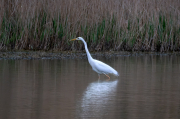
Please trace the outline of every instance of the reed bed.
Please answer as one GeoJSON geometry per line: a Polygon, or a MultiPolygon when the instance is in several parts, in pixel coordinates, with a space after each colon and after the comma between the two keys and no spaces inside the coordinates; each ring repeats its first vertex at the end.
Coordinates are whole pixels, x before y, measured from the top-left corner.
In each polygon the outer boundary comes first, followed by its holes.
{"type": "Polygon", "coordinates": [[[167,51],[180,51],[180,0],[150,0],[152,1],[144,0],[0,0],[0,50],[6,50],[4,51],[13,50],[55,50],[59,51],[78,50],[84,50],[84,47],[82,43],[74,42],[70,42],[69,39],[81,36],[87,41],[90,51],[111,51],[109,50],[118,51],[158,51],[162,52],[167,51]]]}

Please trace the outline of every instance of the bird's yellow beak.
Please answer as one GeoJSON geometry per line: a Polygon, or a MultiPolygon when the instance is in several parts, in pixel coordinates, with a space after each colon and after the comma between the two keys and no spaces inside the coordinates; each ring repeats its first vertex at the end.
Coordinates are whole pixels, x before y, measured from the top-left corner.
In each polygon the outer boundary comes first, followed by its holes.
{"type": "Polygon", "coordinates": [[[76,40],[76,38],[75,38],[73,39],[69,40],[72,41],[76,40]]]}

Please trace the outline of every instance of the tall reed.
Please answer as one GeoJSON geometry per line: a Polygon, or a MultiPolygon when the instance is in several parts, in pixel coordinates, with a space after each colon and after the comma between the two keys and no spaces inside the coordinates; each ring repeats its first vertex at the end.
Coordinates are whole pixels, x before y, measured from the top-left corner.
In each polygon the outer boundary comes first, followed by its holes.
{"type": "Polygon", "coordinates": [[[145,0],[30,0],[0,0],[0,50],[23,50],[21,49],[30,50],[61,50],[61,51],[74,49],[75,50],[83,50],[85,46],[76,42],[72,44],[69,39],[79,36],[81,36],[85,38],[91,51],[98,50],[96,51],[113,50],[146,51],[180,51],[180,0],[153,0],[149,1],[145,0]]]}

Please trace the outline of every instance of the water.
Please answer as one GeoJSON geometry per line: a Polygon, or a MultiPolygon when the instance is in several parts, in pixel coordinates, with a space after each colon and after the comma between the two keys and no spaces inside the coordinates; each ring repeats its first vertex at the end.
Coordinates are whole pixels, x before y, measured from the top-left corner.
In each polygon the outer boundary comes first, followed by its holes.
{"type": "Polygon", "coordinates": [[[111,80],[107,81],[107,77],[101,74],[101,80],[98,80],[98,76],[91,68],[87,60],[87,59],[50,60],[0,60],[0,119],[76,119],[85,119],[89,118],[94,119],[180,119],[180,113],[180,56],[170,55],[142,55],[137,56],[123,56],[116,58],[105,59],[104,57],[99,59],[103,61],[115,68],[120,74],[119,78],[111,75],[110,74],[111,80]]]}

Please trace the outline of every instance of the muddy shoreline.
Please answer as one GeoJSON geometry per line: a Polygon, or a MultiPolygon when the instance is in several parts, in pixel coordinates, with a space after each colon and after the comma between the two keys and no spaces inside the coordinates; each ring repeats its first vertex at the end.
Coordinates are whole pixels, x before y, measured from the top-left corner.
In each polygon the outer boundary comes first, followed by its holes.
{"type": "MultiPolygon", "coordinates": [[[[87,58],[86,53],[87,52],[82,52],[78,51],[74,52],[75,51],[58,52],[54,52],[50,51],[47,52],[43,51],[12,51],[10,52],[0,52],[0,57],[1,61],[3,59],[30,59],[28,60],[33,59],[85,59],[87,58]]],[[[108,52],[91,52],[92,57],[95,58],[101,57],[108,58],[124,56],[133,56],[150,55],[180,55],[180,52],[166,52],[162,53],[158,52],[129,52],[125,51],[117,52],[110,51],[108,52]]]]}

